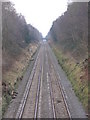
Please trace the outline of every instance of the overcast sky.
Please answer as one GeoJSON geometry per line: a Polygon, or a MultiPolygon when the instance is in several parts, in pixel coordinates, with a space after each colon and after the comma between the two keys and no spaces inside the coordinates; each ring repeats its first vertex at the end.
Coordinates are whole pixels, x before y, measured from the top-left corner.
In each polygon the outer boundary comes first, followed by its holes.
{"type": "Polygon", "coordinates": [[[51,26],[53,21],[57,18],[67,10],[67,0],[11,0],[9,1],[13,1],[14,5],[15,3],[15,7],[17,11],[18,12],[23,14],[21,15],[24,15],[27,22],[28,23],[32,24],[35,27],[41,32],[44,37],[48,32],[51,26]]]}

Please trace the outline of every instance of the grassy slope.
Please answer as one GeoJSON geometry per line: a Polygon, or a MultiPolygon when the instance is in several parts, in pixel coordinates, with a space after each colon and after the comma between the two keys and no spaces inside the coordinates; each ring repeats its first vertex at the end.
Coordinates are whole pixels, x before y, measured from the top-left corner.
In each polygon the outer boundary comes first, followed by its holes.
{"type": "Polygon", "coordinates": [[[88,73],[87,68],[88,70],[87,65],[87,63],[82,63],[81,61],[78,65],[76,62],[70,55],[66,55],[61,52],[56,45],[52,45],[52,48],[57,58],[58,62],[66,73],[68,77],[68,78],[70,81],[74,90],[76,95],[82,103],[86,111],[87,113],[88,111],[88,73]]]}
{"type": "MultiPolygon", "coordinates": [[[[2,97],[3,101],[2,104],[2,108],[3,116],[6,109],[8,106],[8,105],[10,102],[12,98],[11,94],[13,90],[14,92],[15,90],[18,86],[18,85],[20,82],[20,78],[23,77],[24,74],[26,70],[29,63],[30,63],[30,59],[31,59],[33,54],[34,54],[37,49],[37,45],[35,44],[33,44],[27,47],[27,48],[24,49],[26,50],[23,50],[21,55],[20,56],[17,61],[16,60],[12,66],[9,71],[5,72],[5,74],[3,74],[3,82],[4,80],[7,86],[7,90],[8,91],[10,92],[10,96],[8,93],[9,92],[6,92],[5,92],[2,97]],[[30,46],[32,46],[32,53],[30,55],[29,47],[31,48],[30,46]],[[18,82],[17,80],[18,78],[18,82]]],[[[5,89],[6,89],[6,88],[2,88],[5,89]]]]}

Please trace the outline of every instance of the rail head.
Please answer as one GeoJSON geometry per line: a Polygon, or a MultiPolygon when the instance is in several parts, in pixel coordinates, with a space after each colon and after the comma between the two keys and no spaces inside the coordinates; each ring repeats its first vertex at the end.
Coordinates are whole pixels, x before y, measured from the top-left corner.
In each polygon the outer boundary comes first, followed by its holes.
{"type": "MultiPolygon", "coordinates": [[[[61,78],[59,72],[56,70],[56,68],[53,63],[51,62],[52,65],[54,70],[56,74],[56,77],[58,81],[59,87],[61,89],[61,92],[66,108],[70,120],[72,120],[71,112],[70,112],[69,106],[68,106],[67,100],[66,100],[66,93],[63,87],[62,87],[62,84],[61,84],[61,78]]],[[[50,54],[49,51],[48,54],[50,54]]],[[[50,56],[50,55],[49,55],[50,56]]],[[[50,58],[51,59],[51,58],[50,58]]],[[[52,60],[51,60],[52,61],[52,60]]]]}
{"type": "Polygon", "coordinates": [[[41,53],[38,53],[34,66],[31,73],[28,81],[26,86],[25,91],[23,95],[22,99],[17,112],[15,118],[17,119],[21,119],[24,111],[25,106],[28,96],[32,83],[34,75],[37,65],[38,60],[39,58],[39,54],[41,53]]]}

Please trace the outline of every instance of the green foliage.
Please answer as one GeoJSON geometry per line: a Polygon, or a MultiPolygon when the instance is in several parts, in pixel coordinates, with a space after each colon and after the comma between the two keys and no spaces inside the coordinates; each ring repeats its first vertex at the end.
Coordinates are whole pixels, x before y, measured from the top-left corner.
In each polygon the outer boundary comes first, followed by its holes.
{"type": "Polygon", "coordinates": [[[25,37],[26,38],[24,38],[26,43],[30,43],[31,41],[30,37],[32,36],[29,35],[29,31],[28,26],[25,26],[24,31],[25,36],[24,34],[25,37]]]}
{"type": "Polygon", "coordinates": [[[2,116],[3,116],[11,100],[12,99],[10,95],[5,93],[4,93],[2,97],[2,116]]]}
{"type": "Polygon", "coordinates": [[[52,39],[55,42],[57,42],[64,52],[69,52],[74,58],[75,59],[79,61],[80,60],[88,56],[87,51],[89,50],[87,49],[88,43],[88,7],[87,3],[73,3],[69,5],[68,6],[67,11],[55,21],[54,21],[52,26],[47,36],[48,39],[52,39]],[[51,38],[48,37],[51,36],[51,38]]]}
{"type": "Polygon", "coordinates": [[[68,78],[70,81],[74,90],[76,95],[82,103],[84,107],[86,110],[87,112],[88,106],[88,78],[84,75],[84,71],[82,71],[82,67],[80,66],[84,66],[81,64],[83,63],[77,64],[72,60],[70,60],[72,59],[67,57],[69,56],[66,56],[60,51],[55,47],[53,45],[53,50],[58,60],[58,62],[63,69],[66,73],[68,77],[68,78]],[[84,79],[80,79],[80,76],[84,76],[84,79]]]}

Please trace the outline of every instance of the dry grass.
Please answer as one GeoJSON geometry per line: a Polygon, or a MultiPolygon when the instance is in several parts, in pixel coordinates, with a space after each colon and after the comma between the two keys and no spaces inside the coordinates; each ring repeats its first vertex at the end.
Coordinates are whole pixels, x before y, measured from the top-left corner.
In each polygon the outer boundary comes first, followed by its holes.
{"type": "MultiPolygon", "coordinates": [[[[34,54],[37,49],[38,45],[37,47],[37,44],[30,44],[29,46],[22,51],[22,53],[17,60],[14,61],[14,63],[8,71],[5,70],[5,73],[3,75],[3,82],[5,82],[5,85],[6,83],[8,89],[10,92],[11,94],[12,92],[12,91],[16,89],[17,88],[19,83],[20,83],[20,78],[24,76],[23,75],[27,68],[28,64],[30,64],[30,59],[31,59],[33,54],[34,54]],[[31,53],[29,49],[32,49],[32,51],[31,53]],[[19,79],[19,81],[16,80],[19,79]]],[[[3,116],[5,112],[5,111],[8,106],[8,105],[10,102],[12,98],[11,95],[10,96],[7,92],[3,92],[2,100],[3,99],[2,105],[3,109],[2,107],[3,116]]],[[[5,89],[4,86],[3,88],[5,89]]]]}
{"type": "Polygon", "coordinates": [[[31,45],[29,45],[26,49],[22,51],[22,53],[17,61],[15,61],[10,70],[6,72],[3,76],[3,80],[7,82],[11,83],[12,87],[14,85],[14,81],[15,83],[17,78],[22,76],[23,73],[26,68],[26,67],[28,64],[31,58],[31,57],[35,51],[36,51],[37,47],[36,45],[32,45],[32,52],[31,54],[29,50],[28,50],[31,45]]]}
{"type": "Polygon", "coordinates": [[[58,49],[54,44],[53,47],[52,47],[55,54],[58,60],[58,62],[66,73],[68,78],[69,78],[70,81],[74,90],[76,95],[82,103],[86,111],[87,113],[88,111],[88,63],[86,62],[83,63],[82,61],[77,64],[77,63],[71,56],[63,54],[60,50],[61,49],[58,49]]]}

